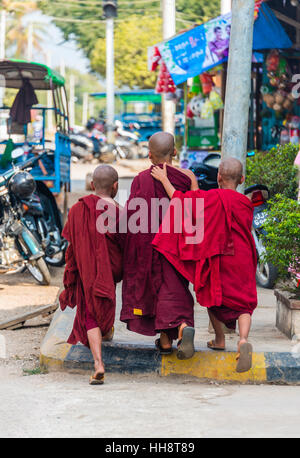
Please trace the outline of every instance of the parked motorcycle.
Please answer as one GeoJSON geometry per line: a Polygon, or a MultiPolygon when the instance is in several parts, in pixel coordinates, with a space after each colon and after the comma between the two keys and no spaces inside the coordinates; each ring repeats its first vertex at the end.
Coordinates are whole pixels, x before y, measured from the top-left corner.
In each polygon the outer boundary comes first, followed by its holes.
{"type": "Polygon", "coordinates": [[[245,190],[245,194],[250,198],[254,206],[254,214],[252,232],[257,252],[258,260],[256,275],[257,284],[265,288],[272,289],[277,279],[278,274],[277,269],[273,264],[264,260],[266,252],[263,242],[263,238],[266,233],[264,228],[264,224],[268,216],[268,206],[267,202],[270,196],[269,190],[266,186],[257,184],[249,187],[245,190]]]}
{"type": "Polygon", "coordinates": [[[61,237],[62,228],[61,215],[57,207],[57,205],[52,193],[49,190],[45,184],[41,182],[36,182],[36,191],[27,197],[19,197],[24,210],[23,220],[26,226],[39,242],[45,254],[45,260],[47,264],[55,267],[59,267],[65,265],[65,254],[67,247],[67,241],[61,237]]]}
{"type": "Polygon", "coordinates": [[[87,161],[93,158],[94,152],[94,145],[92,140],[87,137],[84,133],[73,132],[69,135],[71,142],[71,152],[73,160],[74,162],[74,159],[78,161],[78,160],[87,161]]]}
{"type": "Polygon", "coordinates": [[[23,170],[33,162],[29,161],[21,166],[11,170],[0,176],[0,271],[5,272],[16,272],[22,270],[25,266],[34,278],[41,284],[46,285],[50,284],[51,278],[47,265],[44,259],[45,254],[37,240],[27,227],[23,219],[24,213],[24,209],[20,201],[16,197],[15,192],[26,197],[33,193],[35,189],[35,182],[33,178],[28,172],[25,178],[23,170]],[[19,181],[20,174],[23,174],[23,180],[19,181]]]}
{"type": "Polygon", "coordinates": [[[218,184],[217,179],[219,166],[221,161],[221,153],[211,153],[206,156],[201,163],[192,164],[191,170],[192,170],[197,178],[198,182],[199,188],[203,190],[218,189],[218,184]]]}

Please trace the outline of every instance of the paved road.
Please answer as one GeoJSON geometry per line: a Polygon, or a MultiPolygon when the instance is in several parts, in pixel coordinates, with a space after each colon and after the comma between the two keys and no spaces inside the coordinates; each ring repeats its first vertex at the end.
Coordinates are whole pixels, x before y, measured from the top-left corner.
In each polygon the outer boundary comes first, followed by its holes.
{"type": "Polygon", "coordinates": [[[163,437],[177,438],[228,437],[300,437],[300,387],[278,386],[261,386],[213,385],[203,384],[194,381],[125,376],[107,376],[106,384],[101,387],[90,387],[87,383],[87,376],[56,373],[23,377],[8,373],[3,367],[0,371],[1,399],[0,410],[0,437],[102,437],[106,438],[163,437]]]}

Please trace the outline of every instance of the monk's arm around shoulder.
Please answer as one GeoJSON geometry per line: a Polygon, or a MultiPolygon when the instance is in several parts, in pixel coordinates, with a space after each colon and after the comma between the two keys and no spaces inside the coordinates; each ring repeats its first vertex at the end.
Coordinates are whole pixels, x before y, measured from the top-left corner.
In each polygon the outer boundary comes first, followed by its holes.
{"type": "Polygon", "coordinates": [[[159,166],[154,167],[151,172],[151,175],[157,180],[161,182],[164,187],[166,192],[171,200],[176,190],[169,180],[167,174],[167,165],[168,164],[164,163],[163,168],[162,170],[159,166]]]}

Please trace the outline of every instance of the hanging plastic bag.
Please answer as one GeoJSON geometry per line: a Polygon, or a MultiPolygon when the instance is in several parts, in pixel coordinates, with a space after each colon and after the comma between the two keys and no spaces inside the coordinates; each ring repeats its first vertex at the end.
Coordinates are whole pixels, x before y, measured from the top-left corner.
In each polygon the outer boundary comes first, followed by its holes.
{"type": "Polygon", "coordinates": [[[212,105],[214,110],[218,110],[223,109],[224,105],[220,95],[215,91],[213,90],[210,94],[210,95],[209,99],[212,105]]]}

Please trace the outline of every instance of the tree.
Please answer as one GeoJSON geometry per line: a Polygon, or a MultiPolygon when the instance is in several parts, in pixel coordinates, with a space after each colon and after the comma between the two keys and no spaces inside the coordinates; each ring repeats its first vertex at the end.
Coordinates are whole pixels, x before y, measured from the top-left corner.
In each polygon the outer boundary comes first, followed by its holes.
{"type": "MultiPolygon", "coordinates": [[[[118,23],[115,32],[115,80],[118,87],[125,85],[131,88],[137,87],[144,88],[153,88],[156,80],[156,74],[149,72],[147,65],[147,51],[148,47],[162,40],[162,22],[160,18],[144,17],[141,24],[141,19],[136,16],[132,16],[125,21],[118,23]]],[[[93,51],[91,54],[91,65],[92,69],[103,75],[106,67],[106,40],[100,38],[96,43],[93,51]]]]}
{"type": "MultiPolygon", "coordinates": [[[[28,26],[25,25],[23,21],[24,16],[37,10],[38,6],[37,1],[26,0],[26,1],[0,0],[0,7],[6,11],[7,15],[6,51],[6,55],[18,58],[25,58],[27,54],[28,38],[28,32],[29,34],[28,26]]],[[[42,53],[42,46],[40,45],[42,37],[45,33],[44,27],[38,24],[33,29],[32,41],[33,47],[42,53]]]]}

